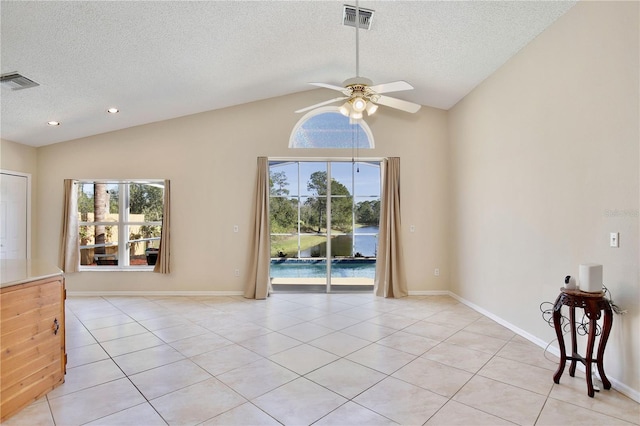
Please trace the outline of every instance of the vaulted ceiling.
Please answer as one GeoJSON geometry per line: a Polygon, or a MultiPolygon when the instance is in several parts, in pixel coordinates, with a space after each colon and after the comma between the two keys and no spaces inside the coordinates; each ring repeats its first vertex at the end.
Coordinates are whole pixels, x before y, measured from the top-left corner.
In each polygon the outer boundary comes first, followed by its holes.
{"type": "MultiPolygon", "coordinates": [[[[343,5],[349,1],[87,1],[1,1],[1,74],[17,72],[38,83],[39,87],[17,90],[1,87],[1,138],[29,145],[39,146],[186,115],[313,89],[308,82],[322,82],[340,85],[342,81],[355,76],[356,29],[342,25],[343,5]],[[120,108],[119,114],[106,114],[108,107],[120,108]],[[60,126],[46,126],[51,119],[61,122],[60,126]]],[[[360,30],[360,74],[378,83],[407,80],[416,90],[393,94],[398,98],[442,109],[449,109],[576,3],[565,1],[360,1],[358,6],[375,10],[370,31],[360,30]]],[[[328,98],[337,95],[326,88],[328,98]]]]}

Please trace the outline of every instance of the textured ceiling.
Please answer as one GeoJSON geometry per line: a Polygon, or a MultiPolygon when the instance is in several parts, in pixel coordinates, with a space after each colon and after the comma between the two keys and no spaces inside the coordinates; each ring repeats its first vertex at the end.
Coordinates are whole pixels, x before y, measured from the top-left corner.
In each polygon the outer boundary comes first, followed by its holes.
{"type": "MultiPolygon", "coordinates": [[[[17,91],[1,88],[1,137],[35,147],[166,119],[312,89],[307,82],[339,83],[355,75],[355,28],[341,26],[343,4],[348,1],[177,1],[155,2],[133,1],[1,1],[1,73],[16,71],[39,83],[39,87],[17,91]],[[118,115],[107,115],[104,110],[112,105],[122,109],[118,115]],[[63,123],[55,128],[46,125],[50,119],[63,123]]],[[[359,6],[375,10],[371,31],[360,31],[360,74],[380,83],[404,79],[416,88],[393,96],[424,105],[449,109],[576,3],[559,1],[361,1],[359,6]]],[[[321,88],[327,91],[327,100],[337,93],[321,88]]]]}

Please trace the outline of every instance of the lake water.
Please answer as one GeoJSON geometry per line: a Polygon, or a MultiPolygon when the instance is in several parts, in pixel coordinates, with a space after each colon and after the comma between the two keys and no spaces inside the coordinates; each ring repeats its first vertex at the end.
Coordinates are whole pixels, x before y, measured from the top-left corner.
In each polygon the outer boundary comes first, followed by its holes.
{"type": "MultiPolygon", "coordinates": [[[[354,236],[350,235],[341,235],[337,236],[332,239],[332,256],[352,256],[351,250],[353,242],[353,238],[355,238],[355,243],[353,249],[353,254],[359,253],[363,257],[375,257],[377,254],[377,242],[378,226],[358,227],[354,236]]],[[[326,257],[326,243],[323,243],[301,251],[300,258],[321,257],[326,257]]]]}

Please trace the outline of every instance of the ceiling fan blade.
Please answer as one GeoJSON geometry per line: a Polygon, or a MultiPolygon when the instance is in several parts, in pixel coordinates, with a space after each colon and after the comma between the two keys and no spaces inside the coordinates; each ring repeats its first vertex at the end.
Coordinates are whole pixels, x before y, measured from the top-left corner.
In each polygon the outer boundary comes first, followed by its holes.
{"type": "Polygon", "coordinates": [[[343,100],[345,100],[349,98],[345,96],[344,97],[340,97],[336,98],[326,101],[309,106],[295,111],[295,113],[299,113],[304,112],[326,105],[343,100]]]}
{"type": "Polygon", "coordinates": [[[411,113],[417,112],[421,107],[421,105],[399,99],[381,95],[376,99],[375,103],[376,103],[411,113]]]}
{"type": "Polygon", "coordinates": [[[311,82],[313,83],[308,83],[315,86],[331,89],[334,90],[339,91],[347,95],[349,94],[349,90],[344,87],[325,83],[321,83],[311,82]]]}
{"type": "Polygon", "coordinates": [[[408,82],[402,80],[398,81],[370,86],[369,89],[378,94],[408,90],[412,90],[414,88],[408,82]]]}
{"type": "Polygon", "coordinates": [[[315,86],[322,87],[329,89],[336,90],[339,92],[341,92],[346,89],[345,88],[341,86],[336,86],[335,84],[323,83],[308,83],[315,86]]]}

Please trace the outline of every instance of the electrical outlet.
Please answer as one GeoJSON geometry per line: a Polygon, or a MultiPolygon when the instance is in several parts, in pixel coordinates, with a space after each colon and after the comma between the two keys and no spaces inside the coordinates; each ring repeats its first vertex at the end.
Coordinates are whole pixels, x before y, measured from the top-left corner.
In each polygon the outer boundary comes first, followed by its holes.
{"type": "Polygon", "coordinates": [[[238,225],[234,225],[233,228],[233,232],[235,233],[239,232],[239,227],[238,225]]]}
{"type": "Polygon", "coordinates": [[[440,272],[439,268],[435,268],[434,271],[434,276],[440,276],[440,272]]]}
{"type": "Polygon", "coordinates": [[[240,272],[239,269],[235,269],[234,272],[234,276],[238,277],[240,276],[240,272]]]}
{"type": "Polygon", "coordinates": [[[410,231],[411,233],[415,232],[415,225],[410,225],[410,231]]]}

